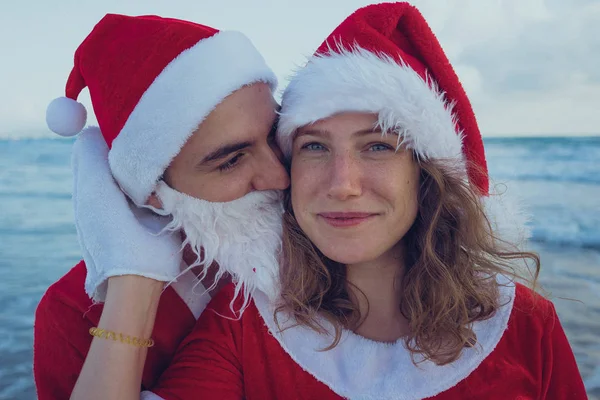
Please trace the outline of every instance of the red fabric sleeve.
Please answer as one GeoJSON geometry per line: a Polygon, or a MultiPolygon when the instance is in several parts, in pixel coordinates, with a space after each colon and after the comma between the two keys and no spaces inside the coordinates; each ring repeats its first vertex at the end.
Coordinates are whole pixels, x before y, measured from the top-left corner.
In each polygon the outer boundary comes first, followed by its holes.
{"type": "Polygon", "coordinates": [[[229,306],[231,295],[230,290],[224,289],[213,299],[196,324],[194,329],[181,344],[171,364],[161,377],[157,386],[151,390],[165,400],[203,399],[236,400],[244,398],[244,389],[241,357],[242,319],[233,319],[229,306]]]}
{"type": "Polygon", "coordinates": [[[557,315],[553,305],[550,302],[552,309],[552,313],[551,317],[547,319],[548,325],[543,340],[543,347],[544,351],[543,358],[542,385],[542,391],[543,399],[552,400],[572,400],[587,399],[586,391],[571,348],[557,315]]]}
{"type": "MultiPolygon", "coordinates": [[[[64,276],[50,287],[42,298],[37,308],[34,326],[34,376],[38,394],[40,400],[53,399],[68,399],[73,389],[82,367],[92,341],[89,329],[98,324],[104,307],[100,304],[94,305],[84,290],[84,283],[86,275],[86,266],[82,260],[64,276]]],[[[157,313],[154,329],[152,334],[155,344],[148,352],[142,380],[142,389],[149,388],[155,385],[162,372],[169,364],[178,346],[195,325],[196,319],[186,304],[173,288],[169,287],[162,294],[157,313]]]]}
{"type": "Polygon", "coordinates": [[[92,339],[87,332],[91,326],[88,320],[83,317],[82,312],[71,307],[59,300],[50,289],[42,298],[36,311],[34,327],[34,361],[33,366],[35,382],[39,400],[62,399],[68,399],[70,396],[82,367],[92,339]]]}

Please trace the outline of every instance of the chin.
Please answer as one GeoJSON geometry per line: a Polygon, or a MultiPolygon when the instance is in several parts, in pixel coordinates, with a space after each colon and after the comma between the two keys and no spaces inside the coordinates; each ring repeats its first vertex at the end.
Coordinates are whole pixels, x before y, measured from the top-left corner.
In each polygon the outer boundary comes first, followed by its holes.
{"type": "Polygon", "coordinates": [[[366,262],[376,258],[371,255],[369,251],[364,251],[365,249],[361,249],[360,246],[339,244],[329,242],[327,246],[317,246],[324,255],[331,260],[343,264],[356,264],[366,262]]]}

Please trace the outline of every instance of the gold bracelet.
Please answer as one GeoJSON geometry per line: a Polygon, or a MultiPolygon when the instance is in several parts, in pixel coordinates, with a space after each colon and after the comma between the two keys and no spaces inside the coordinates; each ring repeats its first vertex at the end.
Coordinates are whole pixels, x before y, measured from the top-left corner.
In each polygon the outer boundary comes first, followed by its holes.
{"type": "Polygon", "coordinates": [[[103,329],[97,327],[93,327],[89,329],[90,335],[100,338],[109,340],[111,339],[114,341],[120,341],[121,343],[133,345],[139,347],[154,347],[154,341],[152,338],[146,339],[142,339],[103,329]]]}

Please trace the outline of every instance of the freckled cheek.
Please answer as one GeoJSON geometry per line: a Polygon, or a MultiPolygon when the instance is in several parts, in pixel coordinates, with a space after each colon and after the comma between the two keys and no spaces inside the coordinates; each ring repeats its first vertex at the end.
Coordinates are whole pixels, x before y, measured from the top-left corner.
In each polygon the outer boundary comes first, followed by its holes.
{"type": "Polygon", "coordinates": [[[291,170],[291,185],[292,203],[297,217],[301,219],[300,214],[304,214],[310,207],[311,202],[315,200],[318,195],[318,190],[320,183],[320,177],[322,173],[321,169],[317,168],[309,163],[293,163],[291,170]]]}
{"type": "Polygon", "coordinates": [[[398,176],[398,174],[391,174],[388,172],[393,171],[392,167],[384,170],[372,170],[365,172],[366,179],[364,181],[364,189],[375,194],[384,203],[386,207],[390,207],[398,212],[413,214],[418,204],[418,196],[419,180],[418,176],[398,176]]]}
{"type": "Polygon", "coordinates": [[[320,178],[324,172],[323,164],[321,163],[299,160],[301,161],[292,161],[290,173],[291,179],[291,184],[304,190],[310,190],[315,187],[320,178]]]}

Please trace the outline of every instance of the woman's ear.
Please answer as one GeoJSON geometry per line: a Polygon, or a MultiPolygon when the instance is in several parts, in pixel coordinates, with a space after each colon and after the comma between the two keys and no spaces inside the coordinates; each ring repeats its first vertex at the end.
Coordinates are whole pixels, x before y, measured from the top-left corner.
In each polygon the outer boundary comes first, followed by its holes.
{"type": "Polygon", "coordinates": [[[148,205],[156,209],[158,209],[162,210],[163,206],[162,203],[154,191],[148,198],[146,202],[146,205],[148,205]]]}

